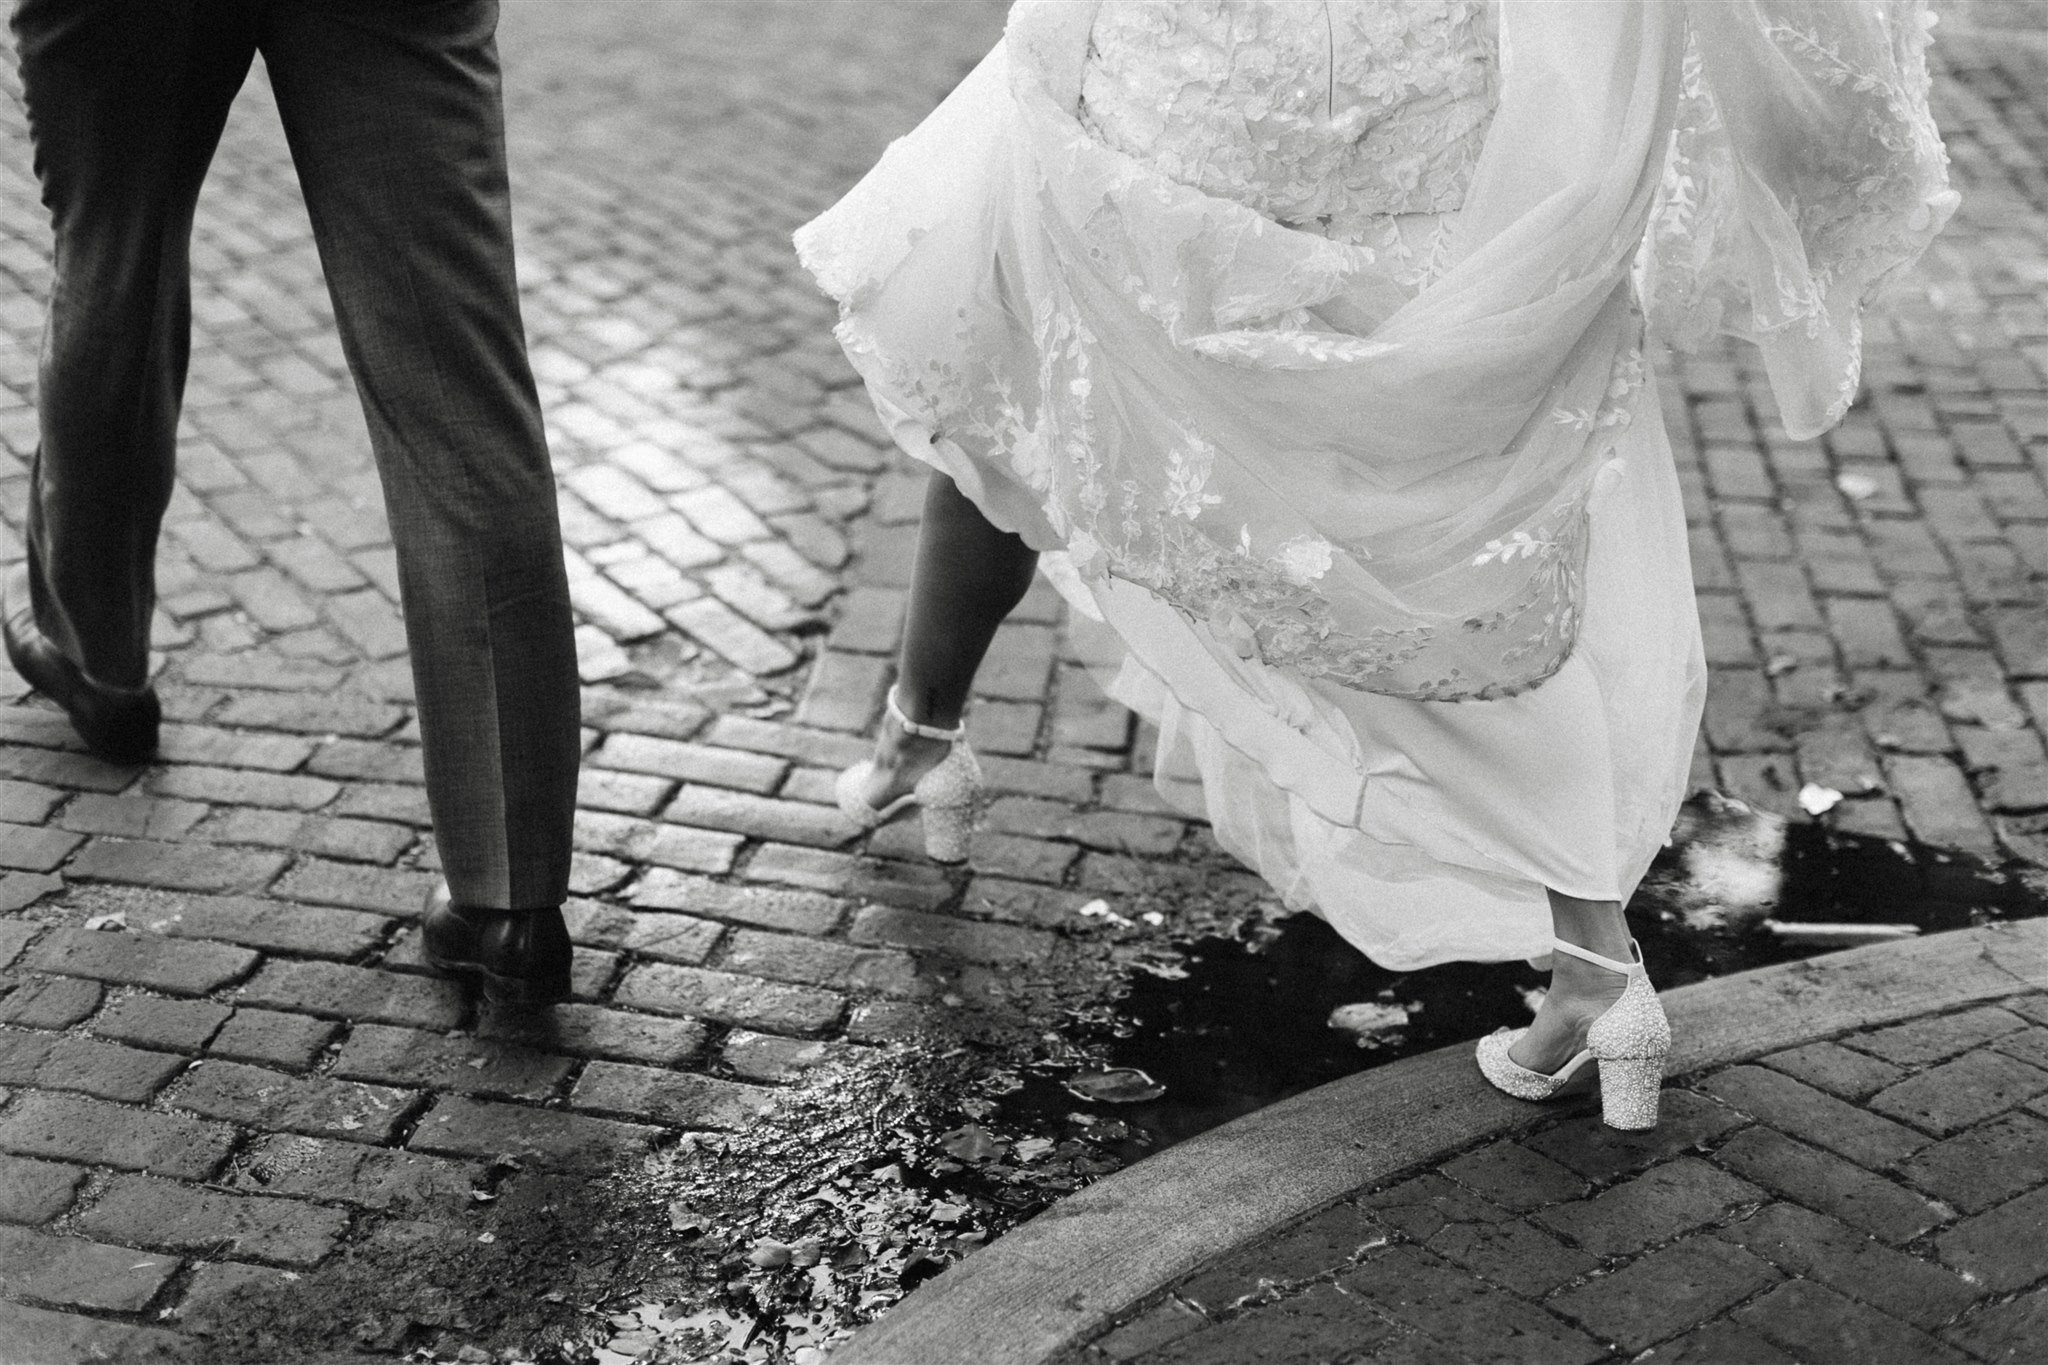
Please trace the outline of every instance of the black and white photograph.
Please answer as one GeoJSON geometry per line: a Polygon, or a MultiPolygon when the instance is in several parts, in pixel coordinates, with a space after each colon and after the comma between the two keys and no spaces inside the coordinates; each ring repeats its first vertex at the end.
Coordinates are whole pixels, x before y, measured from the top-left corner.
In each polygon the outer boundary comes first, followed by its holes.
{"type": "Polygon", "coordinates": [[[5,0],[0,107],[0,1365],[2025,1365],[2048,1360],[2048,0],[5,0]]]}

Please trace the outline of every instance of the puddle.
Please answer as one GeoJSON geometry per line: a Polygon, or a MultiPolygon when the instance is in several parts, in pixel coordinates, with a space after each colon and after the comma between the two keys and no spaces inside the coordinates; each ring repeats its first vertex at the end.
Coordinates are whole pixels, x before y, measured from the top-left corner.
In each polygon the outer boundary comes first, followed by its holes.
{"type": "MultiPolygon", "coordinates": [[[[1107,1027],[1098,1024],[1072,1041],[1099,1050],[1106,1066],[1138,1069],[1166,1087],[1157,1100],[1112,1106],[1080,1104],[1055,1074],[1026,1076],[1024,1087],[1002,1102],[1003,1117],[1019,1127],[1049,1129],[1082,1110],[1119,1122],[1129,1133],[1108,1147],[1125,1162],[1330,1080],[1528,1020],[1531,996],[1546,978],[1524,964],[1452,964],[1404,974],[1378,968],[1348,946],[1321,919],[1305,914],[1179,945],[1182,961],[1165,975],[1139,970],[1107,1027]],[[1353,1034],[1330,1028],[1332,1012],[1354,1006],[1353,1034]]],[[[1702,795],[1687,803],[1675,835],[1636,895],[1631,918],[1653,977],[1663,989],[1873,940],[2048,913],[2048,874],[2000,872],[1928,847],[1835,833],[1815,822],[1791,823],[1718,796],[1702,795]]]]}
{"type": "MultiPolygon", "coordinates": [[[[612,1181],[603,1203],[621,1248],[617,1288],[586,1321],[583,1345],[597,1360],[818,1365],[828,1347],[951,1265],[1095,1179],[1219,1124],[1344,1075],[1526,1021],[1543,976],[1524,964],[1459,964],[1400,974],[1377,969],[1313,915],[1282,916],[1260,886],[1219,853],[1192,858],[1081,913],[1056,959],[1035,972],[962,973],[943,981],[915,1034],[807,1074],[766,1117],[733,1133],[693,1135],[612,1181]]],[[[1632,919],[1654,976],[1667,987],[1829,950],[1847,936],[1944,930],[2048,911],[2048,874],[1994,872],[1931,849],[1841,835],[1809,822],[1792,824],[1711,795],[1688,803],[1676,838],[1644,883],[1632,919]],[[1817,924],[1829,942],[1802,941],[1817,924]]]]}

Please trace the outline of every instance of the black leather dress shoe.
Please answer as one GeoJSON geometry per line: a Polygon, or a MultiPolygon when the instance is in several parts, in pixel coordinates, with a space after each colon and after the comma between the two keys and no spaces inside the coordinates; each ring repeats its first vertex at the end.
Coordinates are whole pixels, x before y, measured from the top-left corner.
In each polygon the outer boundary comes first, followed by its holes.
{"type": "Polygon", "coordinates": [[[428,896],[423,927],[423,958],[432,969],[443,974],[477,978],[485,998],[494,1003],[523,1008],[549,1005],[569,997],[572,948],[560,908],[512,911],[477,908],[453,904],[446,882],[439,883],[428,896]]]}
{"type": "Polygon", "coordinates": [[[0,592],[0,635],[13,668],[26,682],[61,706],[89,750],[109,762],[130,765],[146,762],[157,749],[161,718],[160,704],[153,688],[115,689],[94,683],[44,636],[34,620],[26,566],[11,572],[0,592]]]}

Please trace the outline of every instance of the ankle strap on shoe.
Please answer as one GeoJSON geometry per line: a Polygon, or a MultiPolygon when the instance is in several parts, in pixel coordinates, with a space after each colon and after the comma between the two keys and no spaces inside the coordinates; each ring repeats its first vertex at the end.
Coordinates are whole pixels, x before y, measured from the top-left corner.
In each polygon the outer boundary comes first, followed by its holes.
{"type": "Polygon", "coordinates": [[[946,729],[911,721],[903,712],[898,702],[896,686],[892,685],[887,695],[887,712],[907,734],[919,737],[956,743],[965,737],[964,723],[951,729],[946,729]]]}
{"type": "Polygon", "coordinates": [[[1643,965],[1640,950],[1632,938],[1630,944],[1633,962],[1621,962],[1594,953],[1582,947],[1554,937],[1552,941],[1552,951],[1560,951],[1616,973],[1633,975],[1642,971],[1643,965]]]}

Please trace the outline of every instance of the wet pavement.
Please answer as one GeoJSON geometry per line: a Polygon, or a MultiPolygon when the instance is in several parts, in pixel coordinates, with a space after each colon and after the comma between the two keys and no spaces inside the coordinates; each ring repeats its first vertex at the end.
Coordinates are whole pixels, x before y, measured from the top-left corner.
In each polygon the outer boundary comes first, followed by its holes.
{"type": "Polygon", "coordinates": [[[1234,1365],[1238,1362],[1525,1362],[1564,1365],[1626,1360],[1704,1365],[1861,1365],[2035,1360],[2048,1327],[2048,1261],[2042,1247],[2048,1180],[2048,995],[2034,989],[1984,1005],[1964,1000],[1884,1027],[1853,1029],[1670,1082],[1655,1134],[1618,1135],[1587,1110],[1451,1148],[1420,1169],[1367,1185],[1281,1233],[1219,1255],[1080,1352],[1076,1359],[1144,1365],[1234,1365]]]}
{"type": "MultiPolygon", "coordinates": [[[[967,871],[923,862],[911,824],[861,838],[829,808],[829,781],[879,715],[913,541],[921,481],[884,443],[786,241],[959,78],[1000,29],[1000,0],[551,5],[510,0],[503,31],[525,314],[563,485],[588,733],[576,879],[577,999],[544,1028],[490,1016],[420,971],[411,920],[433,869],[382,508],[286,153],[258,71],[236,110],[199,212],[193,373],[155,628],[169,728],[162,762],[134,771],[89,760],[43,702],[0,708],[0,1336],[34,1343],[35,1364],[114,1354],[273,1361],[397,1357],[626,1360],[810,1353],[1048,1203],[1129,1161],[1288,1094],[1515,1019],[1540,977],[1518,966],[1388,976],[1278,906],[1149,789],[1149,736],[1095,690],[1051,592],[1038,590],[1000,636],[969,725],[999,795],[967,871]],[[1068,1088],[1119,1067],[1120,1092],[1068,1088]]],[[[1953,39],[1936,94],[1966,202],[1955,228],[1871,321],[1866,402],[1822,442],[1785,441],[1749,362],[1733,351],[1683,363],[1664,390],[1687,493],[1714,684],[1695,779],[1743,805],[1706,805],[1656,877],[1640,922],[1653,967],[1670,984],[1821,950],[1882,925],[1930,931],[2034,913],[2048,850],[2048,465],[2048,183],[2038,42],[1953,39]],[[1841,796],[1818,818],[1800,803],[1809,784],[1841,796]]],[[[18,559],[47,251],[9,59],[0,69],[0,563],[18,559]]]]}

